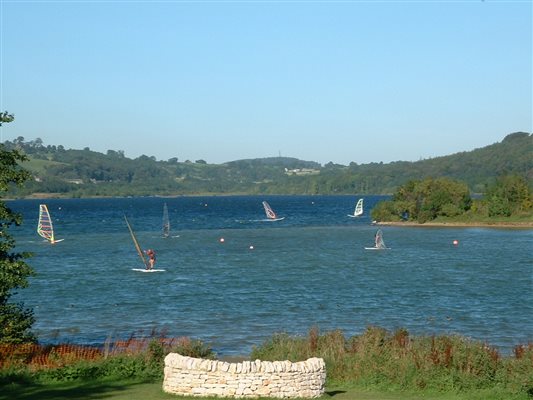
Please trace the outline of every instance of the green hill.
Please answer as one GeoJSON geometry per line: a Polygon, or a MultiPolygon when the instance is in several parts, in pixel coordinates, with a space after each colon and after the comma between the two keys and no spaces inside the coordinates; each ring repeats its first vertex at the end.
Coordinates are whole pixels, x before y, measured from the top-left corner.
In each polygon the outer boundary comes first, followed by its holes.
{"type": "Polygon", "coordinates": [[[533,134],[518,132],[506,136],[501,142],[470,151],[414,162],[371,163],[358,165],[354,161],[348,166],[329,163],[323,166],[315,162],[284,157],[238,160],[222,164],[207,164],[204,160],[179,162],[177,158],[161,161],[152,156],[143,155],[134,159],[127,158],[122,151],[108,150],[106,154],[92,151],[88,148],[82,150],[66,149],[62,146],[44,145],[40,139],[25,142],[19,138],[12,142],[6,141],[3,145],[8,149],[17,148],[27,154],[30,160],[23,165],[32,172],[35,180],[27,183],[23,189],[13,190],[12,195],[25,196],[38,193],[77,197],[88,196],[166,195],[207,194],[390,194],[399,186],[410,180],[428,177],[447,177],[464,181],[473,192],[482,192],[501,175],[514,174],[524,177],[531,185],[533,181],[533,134]]]}

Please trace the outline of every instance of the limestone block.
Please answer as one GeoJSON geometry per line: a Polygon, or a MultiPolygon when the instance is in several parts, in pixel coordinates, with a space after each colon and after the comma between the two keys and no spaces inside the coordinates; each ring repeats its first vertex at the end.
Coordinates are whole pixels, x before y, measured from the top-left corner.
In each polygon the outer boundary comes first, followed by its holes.
{"type": "Polygon", "coordinates": [[[280,361],[274,361],[273,363],[275,373],[276,372],[283,372],[283,367],[280,361]]]}
{"type": "Polygon", "coordinates": [[[205,388],[201,387],[196,387],[192,389],[191,393],[197,395],[205,395],[206,393],[206,392],[205,388]]]}
{"type": "Polygon", "coordinates": [[[188,369],[188,370],[192,370],[197,369],[197,364],[199,364],[199,360],[191,358],[187,358],[185,359],[184,360],[184,367],[188,369]]]}
{"type": "Polygon", "coordinates": [[[250,372],[250,361],[243,361],[242,364],[243,365],[242,372],[243,374],[246,373],[250,372]]]}
{"type": "Polygon", "coordinates": [[[274,366],[272,362],[266,362],[265,368],[265,372],[270,373],[276,372],[274,366]]]}

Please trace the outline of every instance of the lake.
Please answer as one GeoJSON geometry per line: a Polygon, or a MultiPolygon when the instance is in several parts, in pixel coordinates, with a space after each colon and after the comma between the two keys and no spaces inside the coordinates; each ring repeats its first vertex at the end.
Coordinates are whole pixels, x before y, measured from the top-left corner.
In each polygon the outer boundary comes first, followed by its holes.
{"type": "Polygon", "coordinates": [[[383,196],[365,196],[365,212],[361,218],[348,218],[359,196],[215,196],[202,197],[16,200],[7,202],[10,207],[24,216],[24,224],[11,230],[17,241],[16,251],[30,251],[34,255],[28,261],[38,274],[14,297],[35,310],[34,330],[42,343],[66,342],[101,345],[106,340],[148,335],[154,330],[170,336],[187,336],[203,340],[220,355],[245,355],[276,332],[304,335],[315,325],[323,332],[340,328],[348,337],[362,332],[372,324],[391,330],[404,327],[412,334],[457,334],[483,341],[508,354],[515,345],[533,340],[533,229],[382,227],[388,251],[368,251],[363,248],[372,245],[377,227],[371,224],[369,211],[383,196]],[[158,273],[135,272],[131,268],[142,268],[123,216],[128,218],[143,249],[152,248],[157,252],[157,267],[167,271],[158,273]],[[37,236],[38,205],[43,202],[48,205],[60,243],[50,245],[37,236]],[[160,237],[164,202],[169,206],[171,238],[160,237]],[[263,199],[285,220],[264,223],[263,199]]]}

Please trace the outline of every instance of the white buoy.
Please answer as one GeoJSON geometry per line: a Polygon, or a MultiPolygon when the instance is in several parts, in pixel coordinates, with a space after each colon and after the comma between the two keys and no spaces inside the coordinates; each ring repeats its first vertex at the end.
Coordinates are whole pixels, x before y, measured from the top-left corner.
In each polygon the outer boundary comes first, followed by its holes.
{"type": "Polygon", "coordinates": [[[224,243],[225,239],[223,238],[221,238],[219,239],[220,243],[224,243]]]}

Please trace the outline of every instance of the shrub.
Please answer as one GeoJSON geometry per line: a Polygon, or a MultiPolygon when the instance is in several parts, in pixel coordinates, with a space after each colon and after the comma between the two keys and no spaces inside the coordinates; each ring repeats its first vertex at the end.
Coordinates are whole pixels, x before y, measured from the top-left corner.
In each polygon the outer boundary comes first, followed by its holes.
{"type": "Polygon", "coordinates": [[[200,358],[215,359],[216,355],[210,347],[201,341],[196,339],[191,339],[187,337],[179,338],[174,341],[171,341],[169,347],[171,351],[167,351],[165,355],[171,352],[178,353],[182,355],[191,357],[200,358]]]}

